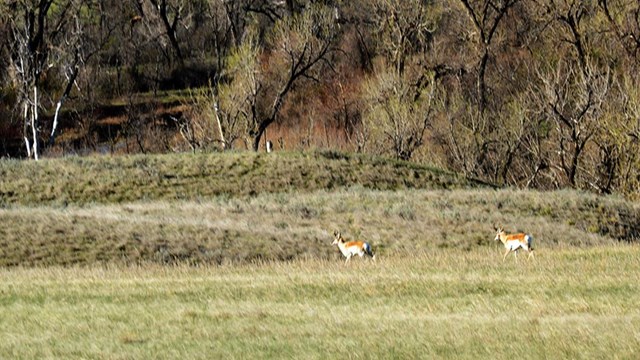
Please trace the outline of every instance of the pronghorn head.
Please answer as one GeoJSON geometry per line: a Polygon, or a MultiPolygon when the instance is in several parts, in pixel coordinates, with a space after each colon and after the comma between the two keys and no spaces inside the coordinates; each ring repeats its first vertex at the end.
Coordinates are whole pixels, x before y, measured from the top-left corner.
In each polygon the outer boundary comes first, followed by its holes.
{"type": "Polygon", "coordinates": [[[497,231],[496,236],[494,240],[496,241],[500,241],[501,239],[501,234],[502,236],[505,232],[502,226],[496,227],[494,225],[494,229],[497,231]]]}
{"type": "Polygon", "coordinates": [[[336,245],[340,242],[344,242],[343,238],[342,237],[340,232],[336,230],[334,233],[335,238],[333,242],[332,241],[332,245],[336,245]]]}

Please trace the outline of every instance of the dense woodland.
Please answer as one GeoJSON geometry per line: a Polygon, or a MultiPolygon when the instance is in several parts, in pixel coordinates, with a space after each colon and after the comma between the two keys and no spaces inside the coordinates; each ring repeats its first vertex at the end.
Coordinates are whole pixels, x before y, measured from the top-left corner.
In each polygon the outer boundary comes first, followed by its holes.
{"type": "Polygon", "coordinates": [[[637,197],[640,193],[640,5],[637,0],[348,0],[194,0],[5,0],[0,5],[0,156],[31,158],[93,153],[151,153],[185,151],[262,150],[268,139],[277,151],[319,148],[355,151],[432,164],[492,183],[544,189],[570,187],[637,197]]]}

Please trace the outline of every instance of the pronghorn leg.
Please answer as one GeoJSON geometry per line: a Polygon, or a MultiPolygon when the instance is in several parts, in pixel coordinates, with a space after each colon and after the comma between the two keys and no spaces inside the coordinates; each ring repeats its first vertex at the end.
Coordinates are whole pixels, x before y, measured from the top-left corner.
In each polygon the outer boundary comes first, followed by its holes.
{"type": "Polygon", "coordinates": [[[347,255],[345,263],[348,263],[350,260],[352,255],[350,254],[348,255],[347,255]]]}
{"type": "Polygon", "coordinates": [[[518,250],[514,250],[514,256],[516,264],[518,262],[517,258],[517,254],[518,250]]]}
{"type": "Polygon", "coordinates": [[[503,257],[503,263],[506,259],[506,258],[511,250],[510,249],[506,249],[506,250],[503,257]]]}

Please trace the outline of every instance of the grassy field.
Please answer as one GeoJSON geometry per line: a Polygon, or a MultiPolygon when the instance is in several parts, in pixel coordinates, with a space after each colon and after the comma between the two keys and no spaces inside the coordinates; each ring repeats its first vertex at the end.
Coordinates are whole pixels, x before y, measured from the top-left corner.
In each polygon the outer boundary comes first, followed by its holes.
{"type": "Polygon", "coordinates": [[[640,238],[640,206],[621,198],[605,197],[575,191],[539,192],[489,188],[449,173],[413,164],[346,154],[316,152],[308,154],[283,153],[269,154],[244,153],[48,159],[40,162],[0,161],[0,266],[64,266],[100,264],[138,265],[183,263],[205,265],[308,258],[335,259],[337,249],[329,247],[334,229],[349,237],[365,238],[381,253],[392,252],[411,253],[417,250],[447,248],[469,251],[494,246],[493,225],[502,224],[510,231],[524,230],[532,233],[539,247],[589,246],[633,242],[640,238]]]}
{"type": "Polygon", "coordinates": [[[145,359],[152,358],[439,358],[498,359],[515,358],[640,358],[640,287],[637,280],[640,276],[640,205],[615,196],[604,197],[577,191],[539,192],[492,188],[443,171],[408,163],[329,152],[270,154],[243,153],[49,159],[37,163],[0,160],[0,358],[22,359],[39,358],[145,359]],[[511,231],[526,230],[535,237],[536,260],[502,261],[502,245],[493,241],[496,223],[511,231]],[[332,243],[334,230],[371,242],[378,258],[375,262],[357,258],[347,264],[332,243]]]}
{"type": "Polygon", "coordinates": [[[435,190],[413,190],[379,191],[359,188],[329,191],[320,191],[296,194],[267,193],[249,197],[217,197],[204,201],[161,201],[57,207],[53,206],[13,206],[0,210],[0,266],[64,266],[118,263],[123,265],[166,264],[186,263],[195,265],[238,263],[269,260],[290,260],[303,258],[336,259],[336,249],[330,246],[334,230],[340,230],[346,237],[366,239],[380,253],[412,253],[419,250],[445,248],[463,251],[497,247],[493,225],[502,223],[509,231],[526,230],[534,236],[537,248],[581,247],[614,244],[633,240],[639,219],[637,207],[621,199],[599,197],[571,191],[546,194],[530,191],[472,189],[451,191],[435,190]]]}
{"type": "Polygon", "coordinates": [[[640,357],[640,285],[640,247],[626,245],[550,251],[540,250],[535,262],[502,262],[498,249],[485,249],[469,252],[440,249],[403,256],[380,256],[375,262],[356,259],[346,266],[342,261],[307,260],[226,266],[48,268],[0,270],[0,358],[90,358],[95,359],[232,358],[412,358],[509,359],[513,358],[590,359],[612,358],[631,359],[640,357]]]}

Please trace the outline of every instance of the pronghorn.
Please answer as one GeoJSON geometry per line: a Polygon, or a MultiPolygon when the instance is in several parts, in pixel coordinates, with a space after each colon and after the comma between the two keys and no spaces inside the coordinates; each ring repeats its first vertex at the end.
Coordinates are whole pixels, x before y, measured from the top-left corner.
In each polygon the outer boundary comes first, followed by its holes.
{"type": "Polygon", "coordinates": [[[335,238],[332,245],[338,245],[341,252],[346,258],[345,263],[349,261],[352,256],[358,254],[361,258],[366,254],[375,260],[375,256],[372,251],[370,244],[366,242],[362,241],[348,241],[342,237],[340,231],[335,231],[334,234],[335,238]]]}
{"type": "Polygon", "coordinates": [[[501,241],[505,247],[506,250],[503,257],[503,262],[504,262],[509,253],[513,251],[516,262],[517,262],[517,252],[519,249],[523,249],[529,253],[528,258],[533,257],[533,238],[531,235],[523,233],[511,234],[507,234],[502,227],[498,227],[496,236],[494,241],[501,241]]]}

